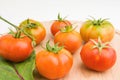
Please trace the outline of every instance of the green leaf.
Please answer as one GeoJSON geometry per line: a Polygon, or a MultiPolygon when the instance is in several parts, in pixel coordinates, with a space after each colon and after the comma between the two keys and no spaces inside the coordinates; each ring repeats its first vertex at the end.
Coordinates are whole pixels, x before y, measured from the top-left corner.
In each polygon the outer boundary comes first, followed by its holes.
{"type": "Polygon", "coordinates": [[[0,80],[20,80],[19,76],[16,74],[16,72],[13,67],[10,63],[11,62],[8,62],[2,58],[0,56],[0,80]]]}
{"type": "Polygon", "coordinates": [[[1,56],[0,59],[0,80],[34,80],[33,75],[33,71],[35,68],[35,51],[33,51],[30,57],[26,60],[22,62],[18,63],[14,63],[4,60],[1,56]]]}

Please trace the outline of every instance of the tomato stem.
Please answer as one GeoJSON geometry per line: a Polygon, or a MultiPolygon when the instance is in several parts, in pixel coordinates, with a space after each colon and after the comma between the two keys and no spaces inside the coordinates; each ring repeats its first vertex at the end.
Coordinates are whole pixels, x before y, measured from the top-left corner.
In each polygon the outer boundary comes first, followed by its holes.
{"type": "Polygon", "coordinates": [[[58,19],[59,21],[63,21],[63,20],[60,15],[60,13],[58,13],[58,19]]]}
{"type": "Polygon", "coordinates": [[[65,20],[67,16],[66,15],[63,19],[60,15],[60,13],[58,13],[58,21],[64,21],[65,20]]]}
{"type": "Polygon", "coordinates": [[[9,24],[15,28],[17,32],[16,33],[10,29],[10,33],[16,38],[20,38],[21,34],[21,32],[20,28],[13,24],[7,20],[0,16],[0,19],[4,21],[9,24]]]}
{"type": "Polygon", "coordinates": [[[35,46],[36,45],[35,38],[27,32],[24,30],[24,26],[22,29],[21,27],[21,31],[32,40],[32,45],[35,46]]]}
{"type": "Polygon", "coordinates": [[[0,19],[4,21],[12,26],[17,30],[19,30],[19,28],[18,27],[7,20],[0,16],[0,19]]]}
{"type": "MultiPolygon", "coordinates": [[[[10,30],[10,34],[11,34],[16,38],[21,38],[21,34],[22,32],[31,39],[32,39],[32,43],[34,47],[36,44],[34,37],[33,37],[28,33],[23,29],[25,28],[20,28],[13,24],[7,20],[0,16],[0,19],[4,21],[9,24],[15,28],[17,32],[16,33],[10,29],[8,30],[10,30]]],[[[32,23],[29,22],[29,18],[28,20],[28,24],[29,23],[27,26],[27,27],[31,27],[29,28],[36,26],[36,24],[32,23]]]]}

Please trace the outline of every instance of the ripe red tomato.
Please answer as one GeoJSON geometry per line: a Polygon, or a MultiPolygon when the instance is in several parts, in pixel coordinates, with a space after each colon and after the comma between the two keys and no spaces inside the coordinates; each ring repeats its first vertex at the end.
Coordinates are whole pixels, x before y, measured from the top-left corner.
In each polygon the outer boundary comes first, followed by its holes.
{"type": "Polygon", "coordinates": [[[73,62],[73,58],[70,52],[63,48],[57,47],[55,44],[55,46],[51,48],[52,47],[48,47],[47,50],[43,50],[37,53],[36,58],[36,66],[39,73],[43,76],[49,79],[57,79],[65,76],[70,70],[72,66],[73,62]]]}
{"type": "Polygon", "coordinates": [[[101,19],[97,20],[93,19],[95,20],[88,20],[83,23],[81,29],[80,27],[80,32],[82,39],[86,42],[90,40],[88,39],[97,39],[99,36],[103,42],[111,41],[114,35],[115,31],[113,25],[108,21],[104,19],[103,20],[101,19]]]}
{"type": "Polygon", "coordinates": [[[101,41],[94,41],[92,40],[91,42],[91,40],[87,42],[82,48],[82,49],[80,53],[81,58],[84,64],[89,68],[93,70],[99,71],[103,71],[107,70],[113,66],[115,64],[116,60],[116,52],[115,51],[109,44],[100,42],[101,41]]]}
{"type": "Polygon", "coordinates": [[[58,15],[58,20],[56,20],[52,23],[51,28],[51,32],[54,36],[59,30],[60,32],[60,29],[66,27],[64,26],[68,26],[72,25],[70,21],[69,20],[65,20],[61,18],[59,14],[58,15]]]}
{"type": "Polygon", "coordinates": [[[43,40],[44,40],[45,36],[46,36],[46,32],[45,28],[42,24],[42,23],[39,22],[31,19],[28,19],[24,21],[18,26],[22,28],[29,34],[34,38],[37,45],[43,40]]]}
{"type": "Polygon", "coordinates": [[[26,36],[22,38],[16,38],[12,36],[14,35],[8,34],[1,36],[0,39],[0,56],[1,56],[6,59],[14,62],[19,62],[23,61],[29,57],[33,50],[33,48],[31,44],[31,42],[32,42],[30,38],[26,37],[26,36]]]}
{"type": "MultiPolygon", "coordinates": [[[[54,42],[57,43],[59,43],[60,46],[64,45],[65,49],[69,50],[72,54],[73,53],[79,48],[80,48],[80,47],[82,43],[82,39],[81,38],[80,33],[79,33],[74,30],[70,30],[63,32],[61,31],[56,34],[54,38],[54,42]]],[[[66,26],[66,28],[67,28],[67,27],[66,26]]]]}

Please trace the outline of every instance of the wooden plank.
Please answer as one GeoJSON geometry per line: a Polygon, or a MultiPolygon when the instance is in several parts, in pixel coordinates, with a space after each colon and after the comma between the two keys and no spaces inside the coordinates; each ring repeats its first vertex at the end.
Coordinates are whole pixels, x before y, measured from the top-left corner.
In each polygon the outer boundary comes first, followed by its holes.
{"type": "MultiPolygon", "coordinates": [[[[80,56],[80,52],[82,45],[73,55],[73,59],[74,57],[72,69],[70,71],[66,76],[60,79],[57,80],[120,80],[120,70],[119,72],[120,64],[120,33],[118,30],[117,32],[116,30],[115,35],[113,39],[110,44],[111,44],[114,49],[116,50],[117,56],[117,60],[114,66],[110,69],[104,72],[97,72],[89,69],[85,67],[81,60],[80,56]]],[[[53,21],[49,21],[47,22],[43,22],[43,24],[45,27],[47,31],[46,30],[47,34],[45,40],[39,45],[35,48],[36,52],[40,51],[42,48],[39,46],[42,45],[44,46],[48,39],[49,40],[53,40],[54,37],[52,35],[50,31],[50,27],[53,21]]],[[[35,80],[48,80],[46,79],[39,74],[38,75],[37,70],[34,71],[35,80]]],[[[73,24],[79,26],[75,29],[78,31],[80,30],[80,25],[81,27],[82,22],[74,21],[72,22],[73,24]]]]}

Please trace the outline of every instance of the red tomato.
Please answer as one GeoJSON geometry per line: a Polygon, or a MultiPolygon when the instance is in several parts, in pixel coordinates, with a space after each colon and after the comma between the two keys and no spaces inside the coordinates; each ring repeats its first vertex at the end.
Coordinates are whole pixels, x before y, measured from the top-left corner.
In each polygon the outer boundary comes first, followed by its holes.
{"type": "Polygon", "coordinates": [[[60,32],[60,29],[66,27],[64,26],[68,26],[72,25],[70,21],[69,20],[65,20],[61,18],[59,14],[58,15],[58,20],[55,20],[51,26],[51,32],[54,36],[59,30],[60,32]]]}
{"type": "Polygon", "coordinates": [[[81,58],[84,64],[89,68],[93,70],[99,71],[103,71],[107,70],[113,66],[115,64],[116,60],[116,52],[115,51],[109,44],[103,43],[99,41],[94,41],[92,40],[91,42],[91,40],[85,44],[82,48],[81,52],[80,53],[81,58]]]}
{"type": "MultiPolygon", "coordinates": [[[[79,33],[74,30],[69,30],[71,31],[67,31],[63,32],[61,31],[56,34],[54,38],[54,41],[55,43],[59,43],[60,46],[64,45],[65,49],[69,50],[72,54],[73,53],[79,48],[80,48],[81,44],[82,44],[82,40],[80,34],[81,33],[79,33]]],[[[66,28],[67,28],[67,27],[66,26],[66,28]]]]}
{"type": "Polygon", "coordinates": [[[80,32],[82,39],[86,42],[90,40],[88,39],[97,39],[99,36],[103,42],[111,41],[113,38],[115,32],[114,27],[110,22],[104,19],[102,20],[103,19],[94,20],[96,19],[92,20],[88,20],[83,23],[81,29],[80,27],[80,32]]]}
{"type": "Polygon", "coordinates": [[[0,56],[1,56],[6,59],[14,62],[19,62],[23,61],[28,58],[31,54],[33,50],[33,48],[31,44],[31,42],[32,42],[30,38],[26,37],[20,38],[16,38],[12,36],[14,35],[8,34],[6,35],[4,35],[0,37],[0,56]]]}
{"type": "Polygon", "coordinates": [[[50,47],[45,50],[43,50],[37,53],[36,58],[36,66],[39,73],[43,76],[49,79],[57,79],[65,76],[70,70],[72,66],[73,62],[73,58],[70,52],[63,48],[60,48],[56,46],[55,46],[51,48],[50,47]]]}
{"type": "Polygon", "coordinates": [[[39,22],[31,19],[28,19],[24,21],[18,26],[22,28],[29,34],[34,38],[37,45],[43,40],[44,40],[44,39],[46,35],[46,31],[43,25],[41,25],[43,24],[39,22]]]}

